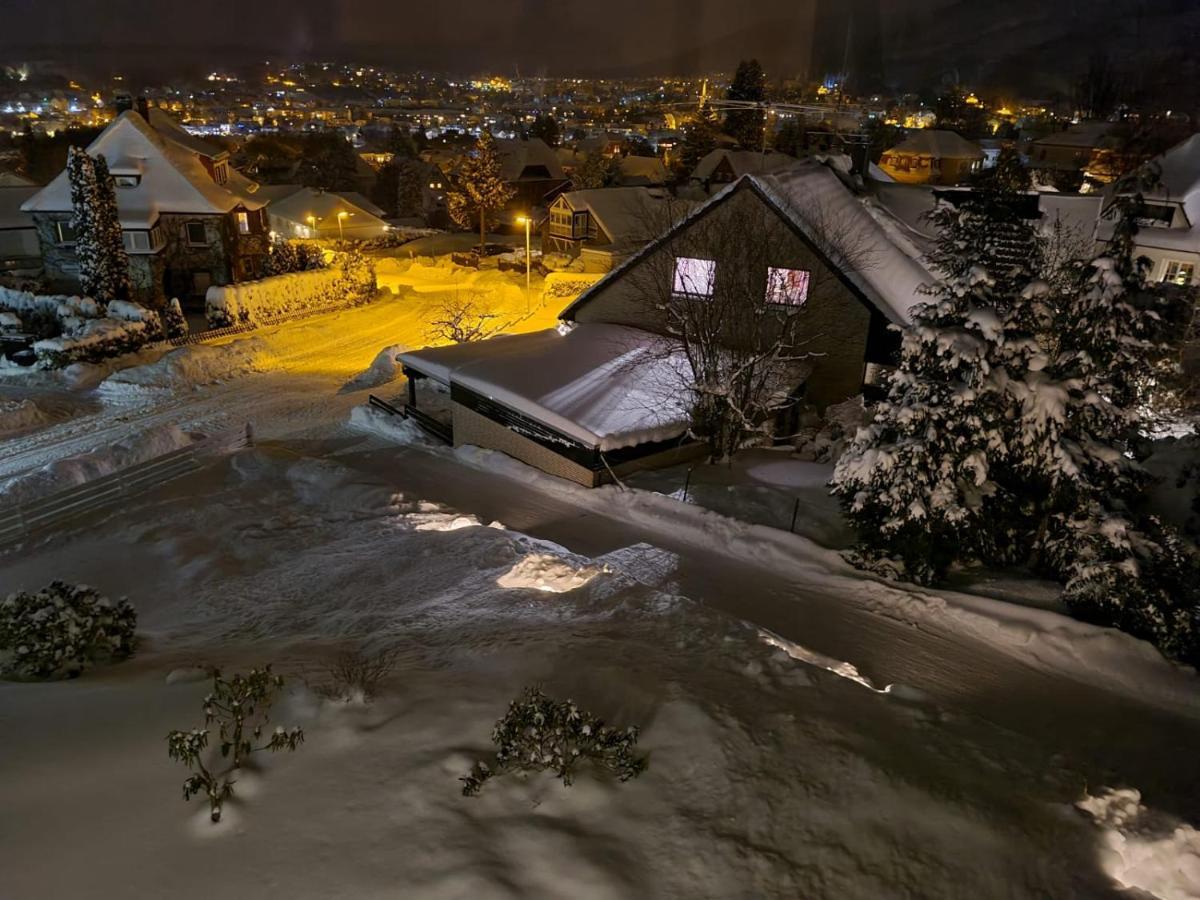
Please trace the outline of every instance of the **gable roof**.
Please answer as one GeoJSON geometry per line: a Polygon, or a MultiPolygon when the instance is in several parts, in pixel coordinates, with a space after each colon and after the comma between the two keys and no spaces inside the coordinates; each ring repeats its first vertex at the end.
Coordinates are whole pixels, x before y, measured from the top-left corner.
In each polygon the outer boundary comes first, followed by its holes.
{"type": "Polygon", "coordinates": [[[588,211],[613,244],[618,245],[650,237],[645,234],[646,215],[650,204],[663,202],[651,190],[641,187],[612,187],[567,192],[559,196],[573,211],[588,211]]]}
{"type": "Polygon", "coordinates": [[[643,156],[630,155],[622,158],[619,163],[619,169],[618,180],[625,186],[652,185],[660,185],[665,184],[667,177],[666,166],[660,158],[643,156]]]}
{"type": "Polygon", "coordinates": [[[365,206],[360,205],[352,199],[356,195],[351,192],[343,194],[321,191],[306,187],[301,187],[271,201],[268,210],[269,215],[302,225],[308,224],[308,216],[315,216],[319,223],[337,218],[338,212],[344,212],[354,217],[352,224],[357,227],[368,226],[386,227],[386,223],[365,206]]]}
{"type": "Polygon", "coordinates": [[[927,300],[923,288],[935,279],[919,261],[919,251],[883,225],[824,162],[806,161],[779,175],[744,176],[718,193],[675,226],[622,263],[600,281],[586,290],[559,316],[572,322],[576,312],[604,289],[673,238],[725,203],[736,191],[752,191],[791,227],[865,305],[878,311],[891,321],[902,325],[910,320],[912,307],[927,300]],[[834,228],[840,233],[836,236],[824,233],[834,228]]]}
{"type": "Polygon", "coordinates": [[[497,139],[495,143],[501,162],[501,178],[510,182],[519,180],[527,168],[539,166],[545,167],[550,178],[565,179],[559,158],[556,152],[540,138],[528,139],[497,139]]]}
{"type": "Polygon", "coordinates": [[[1103,146],[1114,127],[1111,123],[1105,122],[1088,121],[1075,124],[1064,130],[1046,135],[1032,142],[1036,146],[1049,146],[1079,148],[1094,148],[1103,146]]]}
{"type": "MultiPolygon", "coordinates": [[[[137,111],[124,111],[86,149],[91,156],[104,155],[113,169],[140,173],[141,178],[137,186],[118,188],[116,192],[120,222],[125,228],[147,228],[154,225],[160,213],[177,213],[202,215],[225,214],[238,207],[257,210],[266,204],[255,196],[258,186],[230,168],[226,185],[219,185],[212,177],[201,158],[206,156],[189,143],[181,142],[173,130],[165,134],[155,129],[137,111]]],[[[69,180],[65,170],[21,207],[28,212],[68,212],[72,209],[69,180]]]]}
{"type": "Polygon", "coordinates": [[[931,157],[938,159],[982,159],[984,155],[981,147],[976,143],[968,141],[953,131],[923,129],[908,137],[905,141],[885,152],[931,157]]]}
{"type": "Polygon", "coordinates": [[[792,156],[774,151],[763,153],[747,150],[716,149],[710,152],[698,162],[691,178],[701,181],[709,179],[721,163],[727,160],[733,172],[735,179],[747,175],[763,175],[781,171],[799,164],[799,160],[792,156]]]}

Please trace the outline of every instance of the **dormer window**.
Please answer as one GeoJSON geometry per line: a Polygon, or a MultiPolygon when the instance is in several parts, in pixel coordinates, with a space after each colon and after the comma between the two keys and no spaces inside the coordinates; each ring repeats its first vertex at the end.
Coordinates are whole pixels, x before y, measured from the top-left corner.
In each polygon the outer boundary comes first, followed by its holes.
{"type": "Polygon", "coordinates": [[[140,183],[140,175],[136,174],[117,174],[112,177],[117,188],[130,188],[137,187],[140,183]]]}
{"type": "Polygon", "coordinates": [[[228,182],[228,168],[226,162],[220,162],[215,164],[214,169],[214,179],[217,184],[224,185],[228,182]]]}

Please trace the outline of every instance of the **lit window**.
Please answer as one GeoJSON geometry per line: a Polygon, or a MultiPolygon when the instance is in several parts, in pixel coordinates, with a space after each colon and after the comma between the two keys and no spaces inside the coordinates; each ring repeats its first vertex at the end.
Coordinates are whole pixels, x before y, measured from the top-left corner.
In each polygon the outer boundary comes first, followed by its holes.
{"type": "Polygon", "coordinates": [[[787,306],[801,306],[807,301],[810,282],[810,272],[803,270],[771,267],[768,271],[766,298],[768,304],[787,306]]]}
{"type": "Polygon", "coordinates": [[[72,225],[68,222],[61,221],[56,223],[55,222],[57,243],[63,245],[74,244],[77,239],[76,231],[72,225]]]}
{"type": "Polygon", "coordinates": [[[1193,280],[1194,270],[1194,264],[1175,261],[1169,261],[1167,265],[1163,281],[1167,283],[1183,286],[1187,286],[1191,284],[1193,280]]]}
{"type": "Polygon", "coordinates": [[[250,226],[248,214],[245,212],[237,212],[237,219],[238,229],[241,234],[250,234],[250,226]]]}
{"type": "Polygon", "coordinates": [[[140,181],[140,176],[136,175],[115,175],[113,179],[116,186],[125,188],[136,187],[140,181]]]}
{"type": "Polygon", "coordinates": [[[714,292],[716,261],[694,258],[680,257],[675,260],[673,290],[676,295],[707,298],[711,298],[714,292]]]}
{"type": "Polygon", "coordinates": [[[201,222],[188,222],[185,227],[187,244],[194,246],[202,246],[207,245],[207,239],[205,225],[201,222]]]}

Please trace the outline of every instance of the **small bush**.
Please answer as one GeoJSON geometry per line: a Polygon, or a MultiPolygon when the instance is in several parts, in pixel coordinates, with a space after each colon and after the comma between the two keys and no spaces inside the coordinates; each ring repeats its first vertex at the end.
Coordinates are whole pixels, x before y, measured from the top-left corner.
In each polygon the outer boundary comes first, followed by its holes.
{"type": "Polygon", "coordinates": [[[270,752],[293,751],[304,741],[303,731],[297,726],[287,730],[278,725],[264,742],[263,734],[275,696],[284,683],[282,678],[271,674],[271,666],[252,670],[247,676],[237,674],[227,681],[217,669],[212,670],[213,689],[204,699],[204,728],[187,731],[172,731],[167,735],[169,757],[185,764],[193,773],[183,784],[185,802],[202,792],[209,801],[211,821],[220,822],[223,802],[233,796],[237,773],[252,754],[265,750],[270,752]],[[229,760],[224,767],[206,765],[204,760],[215,723],[221,760],[229,760]]]}
{"type": "Polygon", "coordinates": [[[0,601],[0,673],[28,679],[60,679],[76,677],[92,663],[128,658],[133,652],[137,613],[125,598],[113,603],[93,588],[56,581],[36,593],[15,593],[0,601]]]}
{"type": "Polygon", "coordinates": [[[589,713],[580,710],[571,700],[556,703],[537,689],[528,687],[520,698],[511,702],[507,714],[497,722],[491,736],[497,750],[493,764],[477,763],[470,774],[462,779],[464,796],[477,796],[486,782],[493,777],[515,771],[536,771],[553,770],[564,785],[572,785],[576,768],[586,760],[611,772],[622,782],[635,778],[646,769],[647,759],[633,755],[640,731],[634,726],[621,730],[609,727],[589,713]]]}
{"type": "Polygon", "coordinates": [[[370,702],[377,694],[380,683],[393,671],[395,663],[395,652],[385,651],[370,655],[355,650],[338,655],[324,670],[325,680],[313,688],[314,692],[325,699],[333,701],[350,702],[358,700],[370,702]]]}

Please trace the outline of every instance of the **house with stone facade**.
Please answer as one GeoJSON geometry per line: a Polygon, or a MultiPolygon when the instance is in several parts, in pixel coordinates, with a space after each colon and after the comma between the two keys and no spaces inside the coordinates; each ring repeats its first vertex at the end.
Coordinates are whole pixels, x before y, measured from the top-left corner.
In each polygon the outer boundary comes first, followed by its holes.
{"type": "MultiPolygon", "coordinates": [[[[140,109],[123,111],[86,150],[93,156],[104,155],[114,180],[118,211],[136,299],[155,305],[169,298],[202,303],[208,287],[256,279],[264,276],[269,242],[265,199],[256,196],[259,187],[231,167],[227,152],[189,134],[164,112],[141,103],[140,109]]],[[[65,171],[21,205],[37,231],[48,289],[63,292],[78,291],[78,262],[75,254],[70,183],[65,171]]]]}
{"type": "Polygon", "coordinates": [[[807,405],[818,410],[865,392],[898,357],[899,335],[891,326],[908,323],[912,307],[927,299],[921,288],[934,280],[919,261],[920,253],[882,223],[832,168],[811,160],[774,175],[744,176],[665,231],[581,295],[562,315],[558,329],[400,354],[399,359],[409,378],[408,415],[454,442],[499,450],[541,469],[590,487],[636,469],[671,463],[706,451],[689,438],[688,365],[666,319],[663,302],[706,304],[718,297],[761,297],[752,316],[759,328],[778,328],[781,317],[797,317],[804,357],[788,364],[792,400],[776,425],[782,437],[795,433],[787,412],[807,405]],[[750,238],[769,249],[749,267],[733,248],[746,245],[726,238],[749,227],[750,238]]]}

